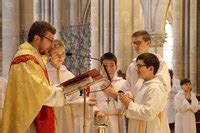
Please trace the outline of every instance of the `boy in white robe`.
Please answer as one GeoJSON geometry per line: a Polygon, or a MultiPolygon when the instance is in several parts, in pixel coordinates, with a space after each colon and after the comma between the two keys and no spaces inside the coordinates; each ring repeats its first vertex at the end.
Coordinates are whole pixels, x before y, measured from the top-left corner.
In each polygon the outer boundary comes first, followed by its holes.
{"type": "MultiPolygon", "coordinates": [[[[133,49],[136,53],[138,55],[139,55],[143,53],[149,52],[150,47],[151,43],[151,38],[148,32],[143,30],[139,30],[139,31],[134,32],[131,37],[133,49]]],[[[143,79],[139,79],[138,76],[137,71],[135,68],[136,63],[136,59],[133,59],[133,61],[128,67],[126,74],[126,88],[132,92],[134,97],[134,95],[136,95],[138,89],[140,89],[142,85],[143,81],[143,79]]],[[[170,76],[169,76],[167,64],[166,64],[160,55],[153,53],[157,56],[158,60],[159,58],[160,66],[157,73],[156,72],[156,77],[160,78],[159,79],[164,85],[166,93],[168,94],[171,89],[170,80],[170,76]]]]}
{"type": "Polygon", "coordinates": [[[144,81],[142,87],[138,89],[138,91],[135,96],[134,101],[133,101],[128,97],[120,92],[119,97],[120,101],[124,104],[125,108],[124,115],[129,119],[128,128],[128,133],[169,133],[168,123],[167,123],[166,119],[162,119],[165,114],[164,109],[167,97],[164,86],[163,85],[156,75],[157,72],[160,64],[158,59],[154,54],[148,53],[144,53],[140,55],[139,55],[136,60],[136,67],[139,78],[143,79],[144,81]]]}
{"type": "MultiPolygon", "coordinates": [[[[125,122],[125,117],[120,114],[120,110],[117,107],[118,104],[117,103],[118,91],[120,90],[124,90],[125,85],[126,81],[122,78],[121,77],[117,77],[116,72],[117,74],[117,59],[115,55],[109,52],[107,53],[105,53],[101,58],[101,66],[100,71],[103,77],[112,79],[111,80],[111,85],[103,91],[101,91],[95,93],[91,93],[90,96],[95,96],[97,101],[97,108],[95,112],[95,116],[98,118],[102,118],[103,116],[107,118],[107,120],[105,124],[107,124],[106,130],[106,133],[126,133],[125,122]],[[109,77],[106,75],[105,69],[106,67],[109,77]]],[[[94,91],[99,89],[100,90],[100,86],[92,86],[91,88],[93,92],[94,91]]],[[[102,87],[104,88],[105,86],[103,85],[102,87]]]]}
{"type": "Polygon", "coordinates": [[[198,101],[194,93],[191,92],[191,81],[188,79],[182,79],[180,82],[181,88],[182,88],[175,96],[175,98],[174,103],[176,112],[175,119],[175,133],[196,133],[196,127],[195,112],[199,111],[198,110],[198,101]]]}

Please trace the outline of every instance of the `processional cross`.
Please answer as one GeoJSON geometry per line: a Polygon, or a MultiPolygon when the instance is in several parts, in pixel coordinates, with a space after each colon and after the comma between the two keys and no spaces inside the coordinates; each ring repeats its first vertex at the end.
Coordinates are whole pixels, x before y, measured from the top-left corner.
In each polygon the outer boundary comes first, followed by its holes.
{"type": "Polygon", "coordinates": [[[109,104],[111,100],[110,100],[109,96],[106,101],[107,103],[108,104],[109,104]]]}

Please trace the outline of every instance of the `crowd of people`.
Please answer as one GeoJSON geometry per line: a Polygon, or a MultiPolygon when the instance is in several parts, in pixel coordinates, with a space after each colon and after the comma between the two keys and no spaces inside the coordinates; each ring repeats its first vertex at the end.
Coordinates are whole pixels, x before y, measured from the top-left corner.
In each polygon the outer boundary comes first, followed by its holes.
{"type": "MultiPolygon", "coordinates": [[[[87,96],[87,112],[91,116],[87,115],[87,133],[93,133],[98,132],[98,126],[104,126],[106,133],[170,133],[170,126],[175,123],[175,133],[196,133],[196,128],[195,113],[199,108],[197,99],[195,95],[192,91],[191,82],[187,77],[180,80],[174,78],[172,69],[168,69],[167,65],[160,55],[150,52],[151,38],[147,31],[141,30],[133,33],[131,37],[133,51],[137,53],[137,57],[133,59],[132,63],[128,66],[125,80],[117,75],[117,58],[113,53],[109,52],[102,55],[100,59],[100,63],[99,72],[103,78],[109,80],[110,84],[106,82],[92,85],[90,87],[90,92],[87,96]]],[[[32,24],[28,33],[28,37],[27,41],[21,44],[18,49],[11,62],[10,68],[7,80],[0,78],[0,129],[2,133],[83,133],[83,112],[79,111],[83,101],[83,97],[77,92],[64,97],[63,88],[60,84],[75,77],[63,64],[65,60],[65,52],[66,48],[64,42],[53,38],[57,31],[50,23],[43,21],[37,21],[32,24]]]]}

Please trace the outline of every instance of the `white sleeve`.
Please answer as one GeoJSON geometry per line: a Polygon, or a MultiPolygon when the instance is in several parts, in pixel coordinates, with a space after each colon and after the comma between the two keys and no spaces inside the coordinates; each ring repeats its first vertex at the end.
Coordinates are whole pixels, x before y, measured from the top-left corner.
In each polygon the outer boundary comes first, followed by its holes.
{"type": "Polygon", "coordinates": [[[82,99],[83,98],[83,94],[82,93],[82,97],[80,91],[77,91],[72,94],[66,97],[66,101],[69,102],[70,101],[74,101],[78,99],[82,99]]]}
{"type": "Polygon", "coordinates": [[[198,110],[198,101],[195,95],[193,93],[191,96],[191,109],[193,112],[197,112],[198,110]]]}
{"type": "Polygon", "coordinates": [[[131,86],[131,77],[130,79],[131,71],[131,66],[130,64],[126,72],[126,86],[125,90],[130,90],[131,86]]]}
{"type": "Polygon", "coordinates": [[[51,86],[51,94],[50,95],[46,100],[44,104],[45,105],[54,107],[55,106],[63,106],[64,104],[64,97],[62,89],[59,87],[57,87],[51,86]]]}
{"type": "Polygon", "coordinates": [[[135,63],[134,62],[130,64],[127,70],[126,75],[126,85],[124,91],[131,91],[133,94],[134,96],[136,91],[135,89],[135,86],[139,78],[138,77],[137,71],[136,71],[135,67],[135,63]]]}
{"type": "Polygon", "coordinates": [[[163,106],[163,101],[165,98],[165,96],[163,92],[161,92],[161,90],[157,88],[152,88],[152,89],[145,93],[144,98],[145,99],[143,104],[136,103],[134,102],[130,102],[128,107],[129,108],[125,110],[125,114],[127,118],[130,118],[140,120],[151,120],[155,118],[160,111],[163,106]]]}
{"type": "Polygon", "coordinates": [[[175,110],[179,112],[183,112],[189,110],[190,110],[191,106],[189,102],[187,100],[183,95],[184,94],[179,94],[179,93],[175,95],[174,103],[175,109],[175,110]]]}
{"type": "Polygon", "coordinates": [[[168,69],[167,65],[164,61],[160,56],[156,54],[160,62],[160,66],[156,75],[163,84],[165,88],[167,94],[170,92],[171,88],[171,82],[170,79],[171,81],[170,76],[168,70],[168,69]]]}

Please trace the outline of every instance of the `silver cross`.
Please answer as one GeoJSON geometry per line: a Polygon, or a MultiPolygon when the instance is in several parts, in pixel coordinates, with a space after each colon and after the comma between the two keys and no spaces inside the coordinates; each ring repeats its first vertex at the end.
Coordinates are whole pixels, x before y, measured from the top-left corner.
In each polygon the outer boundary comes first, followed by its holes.
{"type": "Polygon", "coordinates": [[[109,104],[111,100],[110,100],[109,96],[106,101],[107,103],[108,104],[109,104]]]}

